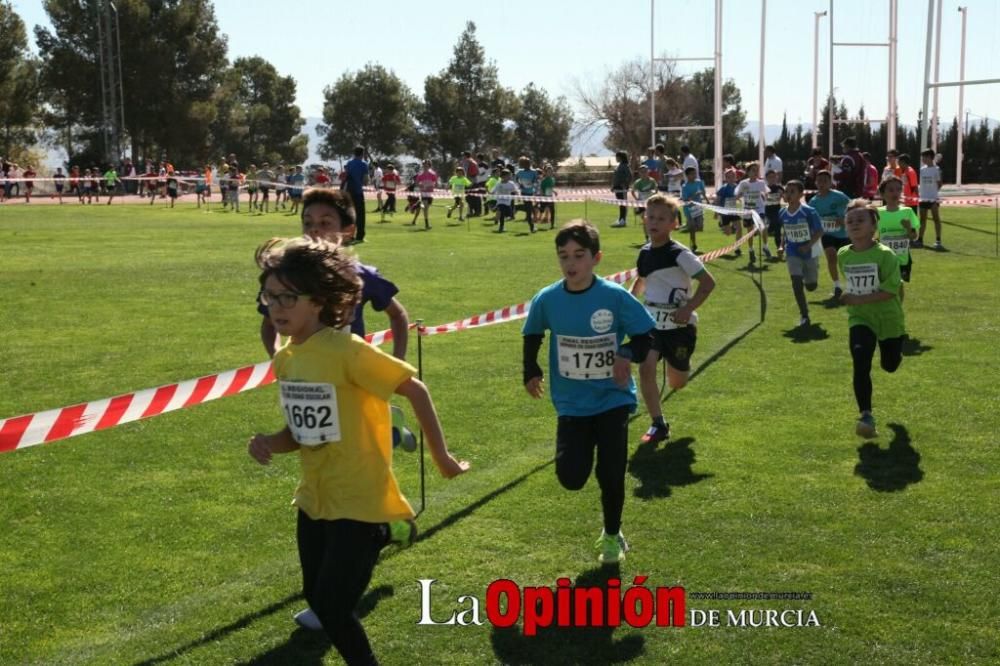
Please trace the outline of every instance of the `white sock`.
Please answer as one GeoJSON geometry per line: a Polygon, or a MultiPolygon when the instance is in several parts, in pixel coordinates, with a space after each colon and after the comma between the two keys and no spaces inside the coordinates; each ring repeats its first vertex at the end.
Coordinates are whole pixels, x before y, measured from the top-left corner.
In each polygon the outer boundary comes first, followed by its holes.
{"type": "Polygon", "coordinates": [[[841,288],[841,284],[839,280],[835,280],[834,282],[834,286],[836,289],[840,289],[841,288]]]}

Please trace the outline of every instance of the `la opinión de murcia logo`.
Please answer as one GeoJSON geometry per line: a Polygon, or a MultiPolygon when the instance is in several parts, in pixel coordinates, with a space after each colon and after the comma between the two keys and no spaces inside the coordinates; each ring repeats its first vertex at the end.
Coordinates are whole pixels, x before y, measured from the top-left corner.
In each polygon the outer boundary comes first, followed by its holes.
{"type": "MultiPolygon", "coordinates": [[[[604,586],[574,586],[568,577],[557,579],[555,588],[540,586],[521,586],[509,579],[495,580],[486,588],[485,605],[474,595],[460,595],[450,616],[432,616],[432,593],[436,579],[419,579],[421,594],[421,611],[418,626],[480,626],[484,624],[480,609],[485,607],[486,618],[494,627],[505,628],[513,626],[521,619],[524,636],[535,636],[538,630],[553,627],[618,627],[624,624],[637,629],[653,625],[662,628],[735,626],[740,627],[799,627],[822,626],[815,612],[796,609],[754,609],[732,610],[687,608],[687,594],[684,587],[646,587],[648,577],[639,575],[623,591],[621,579],[611,577],[604,586]]],[[[737,593],[738,597],[761,599],[786,598],[810,598],[797,593],[737,593]]]]}

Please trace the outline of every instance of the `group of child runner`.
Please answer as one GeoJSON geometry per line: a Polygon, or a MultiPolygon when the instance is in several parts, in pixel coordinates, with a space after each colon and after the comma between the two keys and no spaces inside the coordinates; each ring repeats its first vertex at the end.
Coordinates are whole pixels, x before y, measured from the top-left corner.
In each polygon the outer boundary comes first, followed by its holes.
{"type": "MultiPolygon", "coordinates": [[[[316,187],[303,193],[300,229],[305,236],[295,239],[272,239],[258,250],[257,260],[261,269],[257,308],[262,317],[260,336],[266,351],[272,355],[285,427],[270,435],[254,435],[248,445],[249,455],[266,465],[274,454],[298,451],[301,463],[301,479],[293,501],[298,508],[297,537],[306,607],[294,617],[302,627],[324,631],[348,663],[378,663],[355,610],[372,576],[380,551],[390,543],[405,547],[415,540],[414,512],[398,487],[391,465],[393,446],[410,436],[389,401],[396,394],[408,400],[426,437],[436,466],[445,478],[453,478],[470,468],[450,454],[428,389],[405,360],[409,319],[396,297],[399,290],[373,267],[364,265],[344,249],[356,230],[353,200],[346,192],[316,187]],[[393,355],[363,341],[365,303],[387,313],[393,334],[393,355]]],[[[671,238],[686,209],[689,227],[703,209],[684,199],[651,191],[644,182],[634,191],[642,193],[642,219],[647,241],[637,254],[637,279],[629,290],[594,273],[602,258],[599,231],[586,220],[571,220],[555,236],[556,256],[563,276],[533,297],[523,328],[523,384],[530,397],[541,398],[545,391],[544,373],[537,358],[547,332],[549,390],[556,413],[555,476],[565,489],[582,489],[593,471],[600,489],[603,524],[596,546],[600,563],[621,562],[630,546],[622,532],[629,417],[638,407],[636,386],[630,366],[638,365],[639,389],[652,422],[639,443],[653,447],[671,436],[663,414],[655,374],[659,360],[664,358],[669,386],[675,390],[685,387],[697,342],[698,310],[715,288],[715,280],[695,251],[671,238]]],[[[818,285],[818,257],[814,247],[821,242],[835,286],[835,296],[847,307],[854,390],[860,414],[854,429],[862,437],[873,437],[871,366],[877,346],[881,354],[881,367],[893,373],[900,366],[905,331],[902,281],[908,281],[912,264],[909,249],[921,225],[911,208],[901,204],[903,180],[889,174],[880,187],[885,206],[873,209],[866,200],[850,199],[831,187],[830,172],[820,172],[811,206],[803,202],[803,183],[792,179],[782,187],[786,206],[778,205],[777,225],[770,225],[778,248],[783,250],[804,324],[809,324],[804,294],[818,285]]],[[[732,197],[744,197],[747,205],[775,220],[773,190],[750,169],[745,180],[722,195],[727,204],[732,197]]],[[[533,185],[525,181],[515,183],[509,170],[502,170],[491,188],[500,227],[513,217],[513,198],[533,185]]],[[[382,212],[392,212],[398,178],[392,168],[381,179],[388,195],[382,212]]],[[[458,198],[451,208],[462,214],[461,188],[469,187],[459,169],[451,184],[458,198]]],[[[416,183],[438,181],[428,162],[416,183]]],[[[723,224],[739,224],[724,216],[723,224]]]]}

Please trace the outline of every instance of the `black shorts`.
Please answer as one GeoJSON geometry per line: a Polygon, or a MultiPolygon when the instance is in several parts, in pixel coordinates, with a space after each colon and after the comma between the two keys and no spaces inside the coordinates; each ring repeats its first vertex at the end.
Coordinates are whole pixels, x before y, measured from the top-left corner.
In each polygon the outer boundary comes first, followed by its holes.
{"type": "Polygon", "coordinates": [[[821,240],[823,249],[832,248],[839,249],[852,243],[848,238],[841,238],[834,236],[824,234],[821,240]]]}
{"type": "Polygon", "coordinates": [[[919,210],[931,210],[935,206],[936,206],[940,203],[936,201],[919,201],[919,210]]]}
{"type": "Polygon", "coordinates": [[[434,199],[433,196],[421,196],[420,198],[422,202],[423,202],[425,206],[429,206],[432,204],[434,199]]]}
{"type": "Polygon", "coordinates": [[[909,256],[909,262],[906,264],[900,266],[901,279],[905,282],[910,282],[912,266],[913,262],[912,251],[909,256]]]}
{"type": "Polygon", "coordinates": [[[689,325],[669,330],[656,330],[653,334],[652,348],[659,353],[661,357],[665,358],[671,367],[683,372],[690,371],[690,358],[695,350],[697,338],[697,326],[689,325]]]}
{"type": "Polygon", "coordinates": [[[780,219],[778,220],[770,220],[768,226],[768,233],[774,238],[780,242],[783,236],[783,224],[780,219]]]}

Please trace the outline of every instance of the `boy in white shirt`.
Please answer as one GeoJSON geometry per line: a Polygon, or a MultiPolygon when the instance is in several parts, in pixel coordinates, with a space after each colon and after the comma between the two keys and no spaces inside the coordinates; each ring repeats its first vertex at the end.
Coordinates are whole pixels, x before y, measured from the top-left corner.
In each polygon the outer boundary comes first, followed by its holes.
{"type": "Polygon", "coordinates": [[[920,223],[918,244],[922,247],[924,233],[926,229],[927,211],[931,211],[934,223],[936,240],[934,249],[939,251],[943,250],[941,239],[941,221],[939,211],[939,191],[942,184],[940,168],[934,162],[934,150],[928,149],[921,152],[922,165],[920,169],[919,180],[919,207],[920,223]]]}

